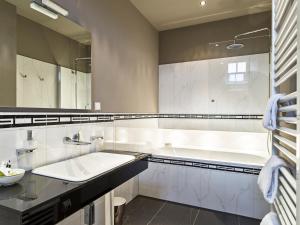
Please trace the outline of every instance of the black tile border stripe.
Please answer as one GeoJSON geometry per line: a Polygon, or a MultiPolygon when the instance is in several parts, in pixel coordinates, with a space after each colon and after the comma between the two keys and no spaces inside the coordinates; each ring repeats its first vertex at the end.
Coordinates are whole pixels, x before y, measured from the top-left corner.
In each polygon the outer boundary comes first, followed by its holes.
{"type": "Polygon", "coordinates": [[[8,128],[19,127],[36,126],[55,125],[78,124],[90,123],[107,122],[111,122],[121,120],[151,119],[201,119],[232,120],[260,120],[264,117],[261,115],[238,115],[204,114],[103,114],[99,113],[89,114],[44,114],[22,115],[0,115],[0,128],[8,128]]]}
{"type": "Polygon", "coordinates": [[[248,174],[255,175],[259,175],[261,169],[255,168],[246,167],[242,167],[227,165],[223,165],[211,163],[197,162],[195,161],[181,160],[166,158],[162,158],[153,156],[149,156],[146,160],[150,162],[157,163],[175,165],[191,167],[208,169],[213,170],[223,171],[230,172],[248,174]]]}

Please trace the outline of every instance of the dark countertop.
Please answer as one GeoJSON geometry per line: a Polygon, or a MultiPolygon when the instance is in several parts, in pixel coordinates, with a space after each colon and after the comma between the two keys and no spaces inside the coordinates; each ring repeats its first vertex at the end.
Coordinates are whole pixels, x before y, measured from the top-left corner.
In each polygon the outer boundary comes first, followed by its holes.
{"type": "Polygon", "coordinates": [[[20,182],[12,186],[6,187],[0,187],[0,208],[4,208],[13,210],[21,213],[27,210],[35,207],[57,197],[77,188],[83,184],[81,183],[65,183],[64,181],[52,178],[35,175],[30,172],[28,172],[20,182]]]}
{"type": "MultiPolygon", "coordinates": [[[[0,209],[11,210],[17,213],[21,214],[27,211],[38,207],[41,205],[51,201],[70,192],[81,188],[85,185],[92,182],[97,179],[103,177],[116,170],[114,169],[89,180],[81,183],[77,183],[67,182],[57,179],[36,175],[32,174],[31,172],[27,172],[22,180],[18,183],[12,186],[8,187],[0,187],[0,209]]],[[[130,152],[123,152],[107,150],[102,152],[133,155],[137,158],[135,160],[124,165],[118,168],[120,169],[136,162],[145,159],[150,155],[145,154],[130,152]]]]}

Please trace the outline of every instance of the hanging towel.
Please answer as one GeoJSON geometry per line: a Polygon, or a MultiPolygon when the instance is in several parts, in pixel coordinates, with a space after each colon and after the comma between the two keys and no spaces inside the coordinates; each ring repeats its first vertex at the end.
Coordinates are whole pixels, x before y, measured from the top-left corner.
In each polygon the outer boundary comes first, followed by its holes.
{"type": "Polygon", "coordinates": [[[276,94],[272,96],[271,97],[268,102],[265,114],[263,120],[263,126],[267,129],[272,131],[276,129],[277,114],[278,108],[278,101],[281,100],[279,99],[285,95],[280,94],[276,94]]]}
{"type": "Polygon", "coordinates": [[[271,212],[265,216],[261,222],[260,225],[280,225],[280,224],[277,214],[273,212],[271,212]]]}
{"type": "Polygon", "coordinates": [[[271,204],[274,202],[277,193],[278,185],[278,181],[279,169],[282,167],[287,167],[287,165],[284,160],[283,160],[279,157],[275,155],[273,155],[268,161],[261,171],[258,178],[258,185],[263,194],[264,197],[267,202],[271,204]]]}

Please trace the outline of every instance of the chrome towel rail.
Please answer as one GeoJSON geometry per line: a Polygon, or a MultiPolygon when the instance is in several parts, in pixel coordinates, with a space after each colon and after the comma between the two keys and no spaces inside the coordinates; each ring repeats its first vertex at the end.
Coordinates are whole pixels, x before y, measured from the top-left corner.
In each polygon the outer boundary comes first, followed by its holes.
{"type": "Polygon", "coordinates": [[[288,182],[291,187],[295,192],[296,190],[296,181],[294,176],[285,168],[281,168],[280,171],[281,173],[288,182]]]}
{"type": "Polygon", "coordinates": [[[275,201],[274,205],[277,213],[281,219],[281,224],[286,224],[297,225],[296,221],[297,217],[296,198],[297,198],[296,193],[296,181],[292,174],[285,168],[281,168],[280,170],[278,195],[275,201]]]}
{"type": "Polygon", "coordinates": [[[273,145],[276,149],[290,160],[295,164],[296,162],[296,156],[292,153],[286,148],[277,143],[273,143],[273,145]]]}
{"type": "Polygon", "coordinates": [[[299,42],[300,38],[298,34],[300,28],[298,19],[300,14],[300,10],[298,7],[299,0],[273,0],[273,9],[275,12],[273,19],[273,31],[272,56],[274,64],[272,65],[273,79],[273,94],[283,94],[284,96],[279,101],[277,124],[277,128],[273,133],[273,138],[272,138],[274,153],[285,159],[290,167],[290,169],[284,168],[280,168],[279,179],[279,183],[278,192],[273,207],[279,218],[281,225],[300,225],[299,215],[300,209],[296,207],[300,197],[298,191],[296,176],[300,177],[299,161],[300,155],[299,143],[300,137],[300,124],[299,120],[300,104],[300,98],[299,63],[299,42]]]}
{"type": "Polygon", "coordinates": [[[292,100],[297,99],[297,94],[299,93],[295,92],[293,92],[291,93],[287,95],[286,95],[280,99],[280,103],[284,103],[292,100]]]}
{"type": "Polygon", "coordinates": [[[296,130],[284,127],[278,127],[276,130],[276,131],[284,133],[291,136],[296,137],[297,135],[297,134],[296,130]]]}
{"type": "Polygon", "coordinates": [[[297,112],[298,107],[295,103],[295,105],[283,106],[279,107],[279,111],[282,112],[297,112]]]}
{"type": "Polygon", "coordinates": [[[296,151],[296,142],[294,142],[290,140],[289,139],[276,134],[277,135],[274,135],[272,136],[280,142],[296,151]]]}
{"type": "Polygon", "coordinates": [[[295,117],[278,117],[278,120],[289,124],[297,124],[297,118],[295,117]]]}
{"type": "Polygon", "coordinates": [[[281,23],[285,12],[290,2],[290,0],[287,0],[279,2],[281,3],[277,11],[278,12],[275,18],[277,26],[278,27],[281,23]]]}

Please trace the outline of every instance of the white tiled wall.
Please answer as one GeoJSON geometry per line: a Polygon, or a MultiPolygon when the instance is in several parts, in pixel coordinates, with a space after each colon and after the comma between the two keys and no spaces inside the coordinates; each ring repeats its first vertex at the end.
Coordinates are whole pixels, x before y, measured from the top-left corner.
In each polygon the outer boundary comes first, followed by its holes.
{"type": "Polygon", "coordinates": [[[215,59],[163,65],[159,66],[159,113],[183,113],[214,114],[263,114],[269,94],[269,54],[259,54],[254,55],[215,59]],[[244,74],[244,81],[240,82],[233,82],[229,81],[228,66],[231,63],[240,63],[238,62],[246,63],[246,71],[244,74]]]}
{"type": "Polygon", "coordinates": [[[159,128],[164,129],[178,129],[193,130],[214,131],[218,131],[241,132],[248,132],[263,133],[267,133],[267,131],[262,125],[262,120],[250,120],[242,119],[244,120],[234,119],[175,119],[170,118],[166,119],[158,119],[159,128]]]}
{"type": "MultiPolygon", "coordinates": [[[[114,140],[114,134],[113,123],[109,122],[107,123],[84,124],[68,125],[47,126],[35,127],[0,129],[0,149],[1,147],[0,162],[3,161],[11,160],[14,167],[20,167],[29,170],[44,165],[59,161],[91,152],[98,151],[104,148],[102,142],[94,143],[90,146],[76,146],[63,144],[63,137],[67,136],[72,137],[76,132],[80,131],[82,140],[90,141],[90,136],[103,136],[105,140],[114,140]],[[16,152],[16,148],[23,148],[26,143],[27,133],[28,130],[32,130],[34,140],[36,141],[38,149],[32,153],[17,157],[16,152]]],[[[136,177],[119,186],[115,191],[115,196],[123,197],[129,202],[138,195],[138,179],[136,177]]],[[[105,225],[105,206],[104,196],[94,202],[96,208],[95,225],[105,225]]],[[[84,208],[69,217],[63,221],[58,224],[60,225],[84,225],[84,208]]]]}
{"type": "MultiPolygon", "coordinates": [[[[260,219],[270,210],[270,206],[265,202],[257,186],[257,175],[246,174],[212,170],[174,165],[154,163],[150,162],[148,169],[138,176],[138,182],[139,194],[147,196],[181,203],[240,215],[260,219]]],[[[246,158],[252,154],[267,157],[267,135],[261,128],[261,121],[247,120],[204,120],[182,119],[159,119],[159,125],[157,128],[154,122],[151,127],[151,125],[142,121],[117,121],[115,134],[116,148],[126,150],[142,151],[160,155],[160,151],[155,150],[162,147],[167,143],[172,145],[172,147],[181,146],[188,146],[200,149],[223,150],[225,154],[229,151],[244,153],[246,158]],[[225,130],[223,131],[212,131],[212,125],[215,121],[215,130],[225,130]],[[170,128],[175,127],[179,129],[160,129],[161,127],[170,128]],[[186,130],[186,128],[191,128],[191,130],[186,130]],[[263,132],[253,132],[259,130],[263,132]]],[[[191,151],[187,149],[186,158],[191,151]]],[[[179,150],[175,150],[178,155],[179,150]]],[[[182,157],[185,157],[183,152],[182,157]]]]}
{"type": "Polygon", "coordinates": [[[91,136],[104,136],[104,139],[113,140],[114,136],[113,123],[100,123],[95,124],[61,125],[53,126],[31,127],[22,128],[4,129],[0,129],[0,145],[1,149],[0,162],[4,160],[11,160],[15,166],[19,166],[27,169],[31,169],[43,165],[59,161],[98,150],[103,149],[103,144],[100,142],[95,142],[89,146],[76,146],[63,144],[63,138],[67,136],[72,137],[75,133],[80,132],[81,134],[82,140],[89,141],[91,136]],[[32,153],[17,157],[16,152],[16,148],[23,148],[25,144],[27,136],[27,130],[32,130],[34,139],[37,143],[38,149],[32,153]]]}
{"type": "Polygon", "coordinates": [[[137,196],[139,195],[139,185],[138,176],[137,176],[133,178],[121,185],[117,188],[114,191],[114,196],[122,197],[125,198],[127,203],[128,203],[132,200],[137,196]]]}
{"type": "MultiPolygon", "coordinates": [[[[112,122],[108,122],[106,123],[84,124],[47,126],[35,127],[16,128],[4,129],[0,129],[0,145],[1,151],[0,158],[0,162],[5,160],[11,160],[14,167],[21,167],[29,170],[41,166],[84,154],[101,150],[105,146],[100,142],[95,142],[89,146],[81,146],[67,145],[63,144],[63,138],[67,136],[72,137],[76,132],[80,131],[82,140],[89,141],[91,136],[103,136],[105,140],[114,140],[114,126],[112,122]],[[17,157],[16,153],[16,149],[23,148],[26,143],[27,135],[27,130],[32,130],[34,140],[36,141],[38,149],[32,153],[17,157]]],[[[138,195],[138,178],[134,178],[115,189],[115,196],[123,197],[129,202],[138,195]]],[[[62,225],[72,224],[73,225],[80,225],[84,224],[84,210],[81,210],[60,223],[62,225]]],[[[104,225],[104,198],[101,198],[94,202],[97,208],[96,219],[96,225],[104,225]]]]}
{"type": "Polygon", "coordinates": [[[115,126],[116,128],[121,127],[140,128],[158,128],[158,119],[154,118],[152,119],[145,119],[127,120],[116,120],[115,122],[115,126]]]}
{"type": "Polygon", "coordinates": [[[242,174],[220,171],[174,165],[150,163],[148,170],[139,175],[139,193],[142,195],[181,203],[209,209],[241,215],[260,219],[269,212],[270,206],[266,204],[257,186],[257,175],[242,174]]]}
{"type": "Polygon", "coordinates": [[[126,120],[119,120],[115,121],[116,128],[120,127],[135,128],[149,128],[172,129],[192,130],[215,131],[219,131],[242,132],[268,133],[267,131],[262,125],[262,120],[246,119],[187,119],[179,118],[181,119],[175,118],[161,118],[157,119],[155,118],[153,119],[148,119],[126,120]]]}
{"type": "Polygon", "coordinates": [[[116,127],[115,136],[116,146],[125,150],[129,150],[130,148],[136,151],[143,151],[147,152],[158,149],[163,148],[167,145],[171,145],[173,148],[177,148],[201,150],[214,151],[233,152],[245,154],[250,154],[264,156],[268,155],[267,147],[268,135],[265,133],[243,132],[217,131],[190,130],[174,129],[143,128],[128,127],[116,127]]]}
{"type": "MultiPolygon", "coordinates": [[[[205,145],[209,144],[216,145],[229,144],[226,148],[237,148],[248,152],[247,147],[255,148],[261,145],[265,147],[264,142],[266,134],[260,133],[255,137],[255,133],[222,132],[186,130],[158,129],[158,119],[128,120],[104,123],[49,126],[4,129],[0,129],[0,145],[1,151],[0,160],[12,160],[15,166],[20,165],[29,169],[101,149],[106,147],[100,143],[95,143],[90,146],[71,146],[63,144],[63,137],[71,136],[80,130],[83,140],[89,141],[91,136],[104,136],[104,140],[126,143],[133,143],[127,150],[140,151],[142,146],[136,143],[146,142],[145,147],[149,150],[149,142],[151,147],[160,146],[171,142],[175,145],[205,145]],[[17,159],[16,149],[23,147],[26,140],[27,130],[33,130],[33,138],[38,142],[38,149],[33,153],[17,159]],[[210,137],[218,141],[210,141],[210,137]],[[256,142],[251,141],[252,135],[256,142]],[[221,138],[215,138],[218,133],[221,138]]],[[[257,188],[256,182],[257,176],[251,175],[180,166],[151,163],[149,169],[115,189],[115,196],[123,197],[129,202],[139,194],[206,208],[258,218],[262,217],[268,209],[268,205],[265,204],[257,188]]],[[[61,224],[82,224],[84,216],[82,210],[66,220],[61,224]]],[[[104,203],[103,198],[96,201],[99,225],[103,222],[101,216],[104,212],[104,203]]]]}
{"type": "Polygon", "coordinates": [[[53,108],[57,108],[57,66],[55,65],[26,57],[17,55],[17,72],[16,76],[17,86],[17,107],[32,107],[53,108]]]}

